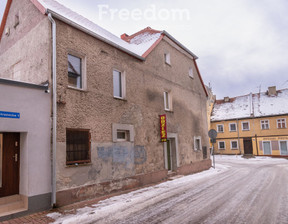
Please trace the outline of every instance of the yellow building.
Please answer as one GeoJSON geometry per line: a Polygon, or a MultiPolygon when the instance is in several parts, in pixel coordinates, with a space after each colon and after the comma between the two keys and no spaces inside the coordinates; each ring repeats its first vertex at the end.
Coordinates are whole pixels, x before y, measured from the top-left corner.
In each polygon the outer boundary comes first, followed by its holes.
{"type": "Polygon", "coordinates": [[[217,100],[215,101],[211,116],[211,128],[216,130],[218,134],[214,147],[215,153],[222,154],[247,154],[260,155],[288,156],[288,131],[287,127],[288,113],[288,89],[285,89],[276,91],[276,86],[273,87],[269,87],[268,91],[264,93],[250,94],[232,98],[225,97],[224,100],[217,100]]]}

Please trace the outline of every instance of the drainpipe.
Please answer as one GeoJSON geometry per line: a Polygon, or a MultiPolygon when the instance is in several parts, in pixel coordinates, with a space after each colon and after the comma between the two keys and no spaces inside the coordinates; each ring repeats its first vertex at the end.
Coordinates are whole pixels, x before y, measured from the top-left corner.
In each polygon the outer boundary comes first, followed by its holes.
{"type": "Polygon", "coordinates": [[[239,129],[239,121],[240,120],[236,119],[237,123],[237,134],[238,140],[239,152],[241,156],[241,149],[240,142],[239,129]]]}
{"type": "Polygon", "coordinates": [[[53,119],[52,140],[52,194],[51,203],[52,207],[55,207],[56,203],[56,143],[57,123],[57,98],[56,83],[57,85],[56,78],[56,24],[52,16],[49,12],[48,17],[52,25],[52,70],[53,90],[53,97],[52,101],[53,113],[53,119]]]}

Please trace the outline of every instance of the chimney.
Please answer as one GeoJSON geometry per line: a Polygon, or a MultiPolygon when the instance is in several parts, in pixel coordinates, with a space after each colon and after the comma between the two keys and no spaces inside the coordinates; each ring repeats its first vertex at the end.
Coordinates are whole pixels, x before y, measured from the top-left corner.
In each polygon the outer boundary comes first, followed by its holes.
{"type": "Polygon", "coordinates": [[[224,102],[229,102],[230,100],[231,99],[227,96],[228,97],[224,97],[224,102]]]}
{"type": "Polygon", "coordinates": [[[271,96],[276,96],[277,95],[276,86],[270,86],[272,87],[268,87],[268,95],[271,96]]]}
{"type": "Polygon", "coordinates": [[[127,41],[127,39],[129,36],[129,35],[125,33],[121,35],[121,39],[127,41]]]}

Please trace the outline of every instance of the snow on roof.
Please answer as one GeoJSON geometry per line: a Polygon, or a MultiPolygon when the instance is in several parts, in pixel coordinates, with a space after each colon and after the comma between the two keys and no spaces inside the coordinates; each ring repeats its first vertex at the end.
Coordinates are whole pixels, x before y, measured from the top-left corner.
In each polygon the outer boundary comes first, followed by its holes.
{"type": "Polygon", "coordinates": [[[277,90],[277,95],[272,95],[270,96],[266,93],[260,93],[241,96],[229,99],[228,103],[223,100],[217,100],[214,105],[211,117],[211,121],[230,120],[235,119],[248,118],[259,117],[272,116],[284,114],[288,114],[288,89],[277,90]],[[250,102],[252,97],[252,103],[250,102]]]}
{"type": "Polygon", "coordinates": [[[48,13],[50,12],[59,19],[66,19],[80,26],[88,31],[92,32],[98,36],[102,37],[110,43],[114,44],[114,46],[122,48],[128,51],[127,53],[131,53],[143,58],[143,54],[160,38],[162,30],[157,33],[150,33],[148,32],[137,37],[130,43],[116,36],[98,25],[68,8],[65,6],[54,0],[38,0],[39,3],[45,8],[48,13]]]}

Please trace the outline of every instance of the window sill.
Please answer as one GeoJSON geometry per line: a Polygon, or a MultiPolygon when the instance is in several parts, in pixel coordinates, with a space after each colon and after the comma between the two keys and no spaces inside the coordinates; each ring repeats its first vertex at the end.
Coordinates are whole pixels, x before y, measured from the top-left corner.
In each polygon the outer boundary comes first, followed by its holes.
{"type": "Polygon", "coordinates": [[[82,89],[70,86],[67,86],[68,89],[74,90],[82,92],[89,92],[85,89],[82,89]]]}
{"type": "Polygon", "coordinates": [[[75,163],[76,164],[66,164],[66,168],[77,167],[87,166],[91,166],[93,164],[90,162],[86,162],[88,163],[83,163],[79,164],[75,163]]]}
{"type": "Polygon", "coordinates": [[[127,99],[126,98],[116,97],[118,96],[113,96],[114,99],[118,100],[127,101],[127,99]]]}
{"type": "Polygon", "coordinates": [[[167,112],[173,113],[173,110],[169,109],[163,109],[167,112]]]}

